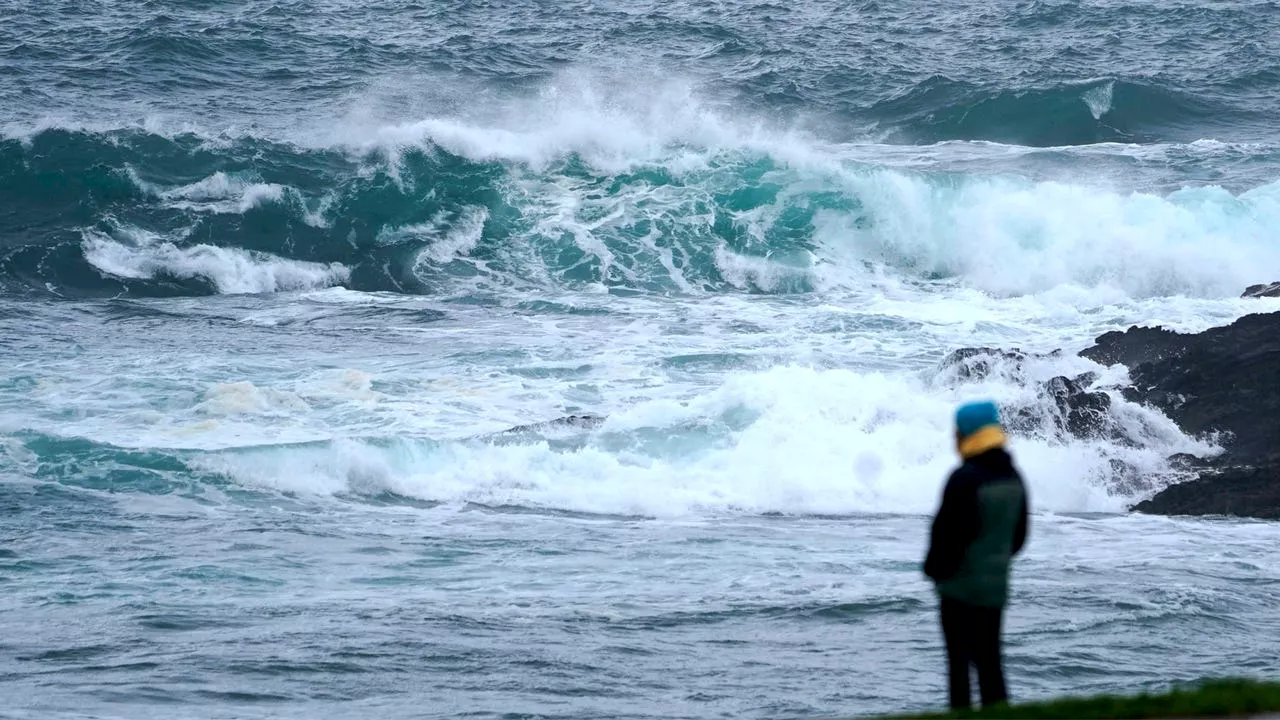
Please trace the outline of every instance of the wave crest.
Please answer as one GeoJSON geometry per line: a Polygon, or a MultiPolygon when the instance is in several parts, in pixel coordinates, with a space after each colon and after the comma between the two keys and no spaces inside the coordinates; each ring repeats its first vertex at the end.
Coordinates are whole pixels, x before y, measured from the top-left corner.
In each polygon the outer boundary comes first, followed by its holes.
{"type": "Polygon", "coordinates": [[[130,243],[92,232],[84,241],[84,258],[91,265],[107,276],[124,280],[153,280],[157,278],[206,281],[216,292],[224,294],[271,293],[279,291],[316,289],[341,284],[349,279],[349,270],[338,263],[322,264],[286,259],[264,253],[199,244],[181,248],[169,242],[150,240],[130,243]]]}

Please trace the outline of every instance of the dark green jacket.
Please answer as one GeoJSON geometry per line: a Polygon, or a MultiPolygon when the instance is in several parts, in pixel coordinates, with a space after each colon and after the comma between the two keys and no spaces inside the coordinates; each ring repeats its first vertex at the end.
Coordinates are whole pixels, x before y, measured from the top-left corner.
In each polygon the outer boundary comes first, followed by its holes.
{"type": "Polygon", "coordinates": [[[950,477],[944,491],[942,503],[933,522],[929,549],[924,568],[926,575],[934,580],[940,595],[977,606],[1002,607],[1007,600],[1009,571],[1012,557],[1020,551],[1026,539],[1028,518],[1027,496],[1023,482],[1007,452],[999,447],[968,459],[950,477]]]}

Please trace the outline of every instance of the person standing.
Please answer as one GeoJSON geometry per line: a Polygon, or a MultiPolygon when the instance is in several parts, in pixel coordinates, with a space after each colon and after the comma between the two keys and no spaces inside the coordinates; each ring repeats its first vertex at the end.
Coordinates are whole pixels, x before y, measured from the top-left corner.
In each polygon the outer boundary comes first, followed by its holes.
{"type": "Polygon", "coordinates": [[[971,708],[970,666],[976,666],[983,707],[1007,702],[1007,691],[1003,672],[1001,641],[1003,613],[1007,600],[1011,560],[1024,546],[1028,527],[1028,502],[1024,483],[1005,447],[1006,438],[995,403],[977,402],[961,406],[956,413],[956,442],[963,463],[949,477],[934,521],[923,571],[935,584],[940,600],[940,614],[948,664],[950,706],[954,709],[971,708]]]}

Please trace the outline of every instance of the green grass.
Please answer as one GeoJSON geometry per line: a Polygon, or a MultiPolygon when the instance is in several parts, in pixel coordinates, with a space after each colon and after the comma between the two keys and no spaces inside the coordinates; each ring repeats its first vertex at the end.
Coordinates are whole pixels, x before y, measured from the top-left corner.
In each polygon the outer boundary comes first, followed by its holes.
{"type": "Polygon", "coordinates": [[[1146,694],[1131,697],[1103,696],[1088,698],[1071,698],[1042,703],[1006,706],[956,713],[897,716],[901,720],[939,720],[953,718],[1029,720],[1068,720],[1219,717],[1243,716],[1267,712],[1280,712],[1280,683],[1263,682],[1239,679],[1207,681],[1198,685],[1176,688],[1166,693],[1152,695],[1146,694]]]}

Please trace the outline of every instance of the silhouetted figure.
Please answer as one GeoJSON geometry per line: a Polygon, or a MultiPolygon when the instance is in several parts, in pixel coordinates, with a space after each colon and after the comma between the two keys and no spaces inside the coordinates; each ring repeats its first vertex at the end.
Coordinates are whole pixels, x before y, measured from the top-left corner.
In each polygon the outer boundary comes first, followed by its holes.
{"type": "Polygon", "coordinates": [[[1007,695],[1002,666],[1001,634],[1003,610],[1007,600],[1011,558],[1020,551],[1026,538],[1028,513],[1025,487],[1005,447],[1006,438],[994,403],[980,402],[962,406],[956,413],[956,439],[963,462],[950,476],[932,526],[930,545],[923,571],[935,582],[940,599],[941,624],[947,649],[951,708],[971,708],[970,665],[976,666],[983,706],[1006,702],[1007,695]]]}

